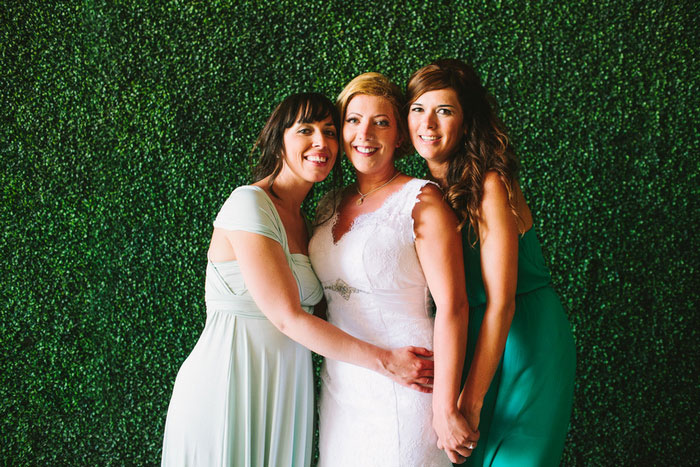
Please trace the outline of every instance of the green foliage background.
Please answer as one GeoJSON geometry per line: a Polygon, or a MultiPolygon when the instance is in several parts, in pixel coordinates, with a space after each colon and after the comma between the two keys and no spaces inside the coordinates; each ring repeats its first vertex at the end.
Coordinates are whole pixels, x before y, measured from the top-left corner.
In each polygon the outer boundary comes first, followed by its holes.
{"type": "MultiPolygon", "coordinates": [[[[334,98],[348,80],[364,71],[381,71],[402,85],[412,71],[437,57],[459,57],[473,63],[501,105],[501,112],[522,159],[522,180],[557,288],[566,304],[579,351],[575,403],[563,465],[698,465],[698,338],[700,193],[698,187],[700,133],[698,1],[477,1],[424,3],[339,1],[112,1],[50,2],[5,0],[0,11],[0,197],[2,280],[0,287],[0,453],[3,465],[134,465],[158,463],[166,411],[175,375],[203,328],[205,255],[214,216],[234,187],[247,181],[248,152],[267,115],[284,96],[300,90],[318,90],[334,98]]],[[[420,159],[413,155],[402,166],[413,175],[425,173],[420,159]]]]}

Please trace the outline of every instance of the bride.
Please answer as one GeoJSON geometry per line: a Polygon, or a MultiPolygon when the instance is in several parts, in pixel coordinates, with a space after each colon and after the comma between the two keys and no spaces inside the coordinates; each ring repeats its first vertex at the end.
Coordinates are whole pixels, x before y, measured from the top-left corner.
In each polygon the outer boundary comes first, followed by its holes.
{"type": "Polygon", "coordinates": [[[457,408],[466,337],[468,304],[465,292],[460,238],[454,213],[443,201],[439,188],[430,182],[403,175],[395,168],[394,161],[406,152],[409,143],[406,126],[400,111],[403,101],[401,91],[382,74],[367,73],[354,78],[339,95],[338,103],[343,121],[342,137],[345,152],[356,170],[357,183],[327,195],[320,202],[317,217],[318,225],[308,247],[313,267],[322,283],[328,304],[328,318],[331,323],[357,338],[382,347],[417,345],[433,349],[435,362],[434,381],[426,379],[420,383],[434,388],[432,395],[411,390],[362,368],[333,360],[325,360],[320,407],[319,466],[451,466],[450,461],[463,462],[475,446],[479,435],[471,430],[457,408]],[[431,297],[437,310],[433,319],[431,297]]]}

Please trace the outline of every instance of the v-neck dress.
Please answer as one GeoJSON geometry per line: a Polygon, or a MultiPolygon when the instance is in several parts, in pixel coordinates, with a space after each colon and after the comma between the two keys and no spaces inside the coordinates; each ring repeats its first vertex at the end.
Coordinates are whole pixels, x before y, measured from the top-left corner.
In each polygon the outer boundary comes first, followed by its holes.
{"type": "MultiPolygon", "coordinates": [[[[316,228],[309,244],[309,252],[314,269],[322,283],[328,304],[327,315],[331,323],[357,338],[384,348],[394,348],[412,345],[432,349],[434,328],[433,309],[426,280],[416,251],[412,213],[426,180],[412,179],[386,199],[379,209],[356,217],[350,230],[335,242],[332,233],[338,217],[337,206],[340,197],[326,196],[319,204],[317,219],[328,219],[316,228]]],[[[437,437],[432,427],[432,396],[400,385],[388,378],[370,370],[339,361],[326,359],[321,373],[322,385],[319,407],[319,467],[451,467],[447,454],[436,447],[437,437]]]]}
{"type": "MultiPolygon", "coordinates": [[[[575,367],[575,347],[569,322],[559,299],[551,284],[551,278],[545,263],[537,236],[533,227],[520,237],[518,248],[518,268],[515,311],[502,358],[484,400],[480,420],[480,437],[477,447],[463,466],[511,466],[536,467],[559,466],[572,408],[575,367]]],[[[463,229],[463,249],[467,292],[470,310],[466,356],[463,374],[463,383],[466,378],[474,356],[475,348],[486,309],[487,298],[482,276],[480,244],[471,245],[469,227],[463,229]]]]}
{"type": "MultiPolygon", "coordinates": [[[[205,294],[207,309],[206,325],[198,341],[177,375],[168,411],[163,444],[162,466],[310,466],[312,450],[314,397],[313,370],[310,351],[281,333],[258,308],[246,287],[237,261],[215,263],[209,260],[206,272],[205,294]]],[[[322,299],[323,291],[306,255],[289,253],[284,226],[270,198],[260,187],[244,186],[235,189],[220,211],[214,223],[214,227],[227,230],[252,232],[280,242],[296,281],[302,306],[308,313],[322,299]]]]}

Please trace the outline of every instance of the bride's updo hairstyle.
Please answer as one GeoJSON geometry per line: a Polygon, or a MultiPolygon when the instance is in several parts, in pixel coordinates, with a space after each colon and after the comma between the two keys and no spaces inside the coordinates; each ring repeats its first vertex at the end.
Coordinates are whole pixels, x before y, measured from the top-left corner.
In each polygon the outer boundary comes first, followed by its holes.
{"type": "Polygon", "coordinates": [[[430,91],[445,89],[454,90],[460,103],[464,118],[464,136],[449,160],[445,198],[459,217],[460,229],[469,223],[478,236],[478,223],[483,195],[484,177],[488,171],[496,171],[507,189],[510,208],[518,220],[519,229],[523,222],[516,209],[515,186],[519,165],[503,124],[496,114],[496,102],[487,92],[473,68],[460,60],[452,59],[441,59],[423,67],[412,74],[407,85],[406,96],[408,104],[406,112],[410,111],[410,106],[423,94],[430,91]]]}
{"type": "MultiPolygon", "coordinates": [[[[259,151],[259,159],[253,170],[253,178],[255,182],[259,181],[270,175],[269,185],[270,191],[276,198],[277,196],[273,189],[273,183],[283,167],[285,150],[284,145],[284,131],[293,126],[296,122],[307,123],[320,122],[330,116],[336,130],[336,139],[340,142],[340,117],[336,108],[327,97],[319,93],[297,93],[287,97],[276,107],[262,129],[251,151],[251,157],[259,151]]],[[[340,162],[340,157],[336,157],[333,169],[333,185],[342,186],[342,174],[340,162]]]]}
{"type": "Polygon", "coordinates": [[[403,115],[402,110],[405,105],[405,98],[400,88],[385,76],[379,73],[373,72],[369,72],[357,76],[346,85],[337,98],[336,105],[340,113],[341,118],[344,122],[346,115],[347,107],[352,98],[358,95],[366,95],[380,97],[384,98],[390,102],[394,110],[394,116],[398,126],[398,132],[401,143],[394,153],[394,160],[401,158],[411,151],[411,146],[406,119],[403,115]]]}

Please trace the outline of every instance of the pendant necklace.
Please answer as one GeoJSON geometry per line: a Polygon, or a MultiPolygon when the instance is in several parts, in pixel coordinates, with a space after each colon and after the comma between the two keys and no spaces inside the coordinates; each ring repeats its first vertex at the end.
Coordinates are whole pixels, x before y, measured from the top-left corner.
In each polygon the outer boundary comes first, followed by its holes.
{"type": "Polygon", "coordinates": [[[363,204],[364,199],[372,193],[382,188],[387,185],[395,179],[395,178],[401,173],[397,171],[397,173],[390,179],[385,183],[380,186],[373,189],[364,194],[359,190],[359,184],[356,185],[356,188],[357,192],[360,196],[356,203],[358,206],[363,204]]]}

